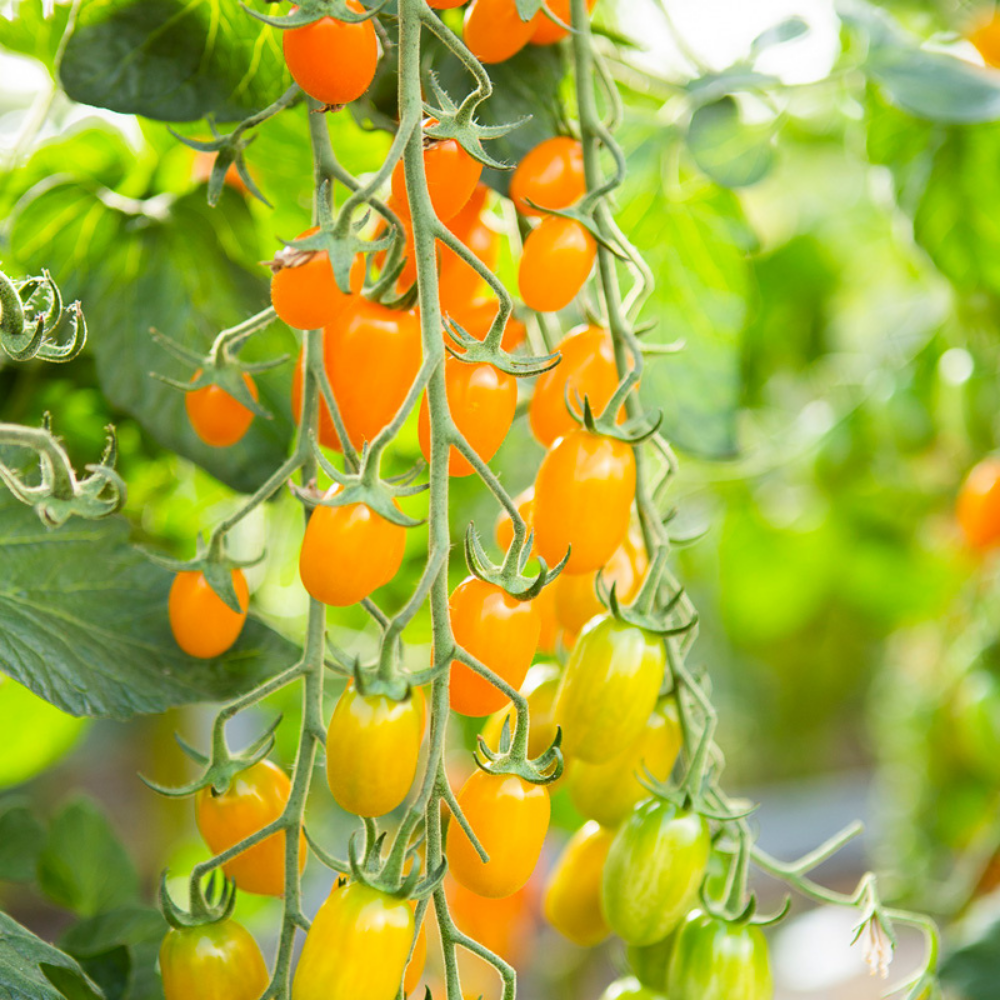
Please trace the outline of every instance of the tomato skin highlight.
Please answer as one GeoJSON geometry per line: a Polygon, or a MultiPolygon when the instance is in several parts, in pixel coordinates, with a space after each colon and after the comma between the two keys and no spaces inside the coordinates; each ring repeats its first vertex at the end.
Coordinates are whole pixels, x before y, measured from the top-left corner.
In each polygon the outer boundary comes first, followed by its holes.
{"type": "Polygon", "coordinates": [[[646,725],[636,740],[624,750],[609,759],[593,763],[575,759],[567,779],[567,786],[574,805],[581,814],[607,827],[617,827],[638,803],[648,796],[648,791],[639,781],[646,769],[658,780],[664,782],[669,778],[683,742],[675,702],[667,701],[652,712],[646,725]]]}
{"type": "Polygon", "coordinates": [[[268,970],[257,942],[242,925],[231,919],[194,927],[171,928],[161,943],[159,957],[165,1000],[258,1000],[270,984],[268,970]]]}
{"type": "Polygon", "coordinates": [[[452,822],[448,837],[447,858],[450,872],[464,887],[481,896],[499,898],[512,895],[527,883],[538,861],[550,820],[549,792],[542,786],[532,785],[515,775],[493,775],[478,769],[468,780],[458,794],[458,803],[489,858],[488,862],[481,861],[472,843],[457,822],[452,822]]]}
{"type": "MultiPolygon", "coordinates": [[[[266,759],[236,774],[225,793],[216,796],[209,786],[198,791],[195,802],[197,827],[209,848],[214,854],[219,854],[279,818],[287,803],[291,789],[290,780],[282,769],[266,759]]],[[[242,891],[262,895],[281,896],[284,892],[285,831],[278,831],[224,864],[223,869],[242,891]]],[[[307,845],[304,834],[299,832],[299,871],[306,865],[307,845]]]]}
{"type": "Polygon", "coordinates": [[[639,805],[615,835],[604,868],[602,895],[604,915],[613,931],[629,945],[649,945],[661,940],[675,929],[694,903],[705,874],[710,850],[710,833],[705,819],[695,813],[679,810],[668,802],[648,799],[639,805]]]}
{"type": "Polygon", "coordinates": [[[300,551],[299,566],[301,579],[308,593],[317,600],[331,606],[344,607],[357,603],[394,578],[402,563],[406,541],[406,528],[389,521],[362,502],[335,507],[315,506],[308,522],[300,551]]]}
{"type": "Polygon", "coordinates": [[[565,937],[581,947],[594,947],[610,936],[610,930],[601,910],[601,893],[604,863],[615,833],[590,820],[576,832],[567,844],[550,874],[546,885],[544,911],[548,922],[565,937]]]}
{"type": "MultiPolygon", "coordinates": [[[[566,209],[583,197],[586,192],[582,144],[569,136],[556,136],[537,145],[524,156],[515,170],[510,183],[509,196],[521,214],[533,217],[542,216],[545,209],[566,209]],[[532,208],[528,201],[534,202],[539,208],[532,208]]],[[[545,15],[540,11],[536,17],[545,15]]]]}
{"type": "Polygon", "coordinates": [[[582,288],[590,274],[596,258],[597,244],[590,232],[576,220],[555,216],[548,216],[525,238],[518,274],[518,285],[521,297],[527,306],[539,312],[556,312],[568,306],[582,288]]]}
{"type": "Polygon", "coordinates": [[[412,785],[416,772],[422,736],[421,707],[413,697],[398,703],[383,695],[364,696],[350,686],[340,696],[328,726],[326,752],[326,770],[328,783],[334,798],[341,807],[357,816],[378,817],[391,812],[403,802],[412,785]]]}
{"type": "MultiPolygon", "coordinates": [[[[489,462],[502,444],[513,422],[517,403],[517,385],[514,377],[487,363],[468,364],[450,355],[445,362],[445,378],[448,403],[452,418],[458,430],[483,462],[489,462]]],[[[421,452],[426,460],[430,461],[430,424],[429,409],[426,393],[421,404],[418,422],[418,435],[421,452]]],[[[458,477],[470,475],[476,472],[470,462],[452,444],[449,454],[449,474],[458,477]]]]}
{"type": "Polygon", "coordinates": [[[534,523],[536,552],[551,566],[558,564],[572,545],[572,550],[564,572],[571,574],[593,572],[605,565],[627,536],[632,501],[635,495],[636,469],[633,448],[621,441],[596,435],[580,427],[560,439],[543,459],[535,482],[534,523]]]}
{"type": "Polygon", "coordinates": [[[354,882],[335,888],[319,910],[306,937],[293,980],[291,1000],[396,1000],[403,979],[415,928],[413,913],[408,902],[388,896],[361,883],[354,882]]]}
{"type": "MultiPolygon", "coordinates": [[[[497,586],[470,576],[456,587],[449,600],[449,609],[455,642],[514,688],[519,689],[523,683],[537,648],[541,622],[533,602],[520,602],[497,586]]],[[[507,696],[463,663],[452,661],[449,690],[451,708],[461,714],[474,717],[486,716],[507,705],[507,696]]]]}
{"type": "Polygon", "coordinates": [[[774,990],[766,938],[760,927],[749,924],[733,924],[695,910],[681,926],[676,936],[668,974],[668,994],[672,1000],[773,1000],[774,990]]]}
{"type": "Polygon", "coordinates": [[[967,543],[972,549],[982,552],[1000,545],[1000,458],[986,458],[978,463],[968,474],[959,492],[956,508],[957,518],[967,543]]]}
{"type": "MultiPolygon", "coordinates": [[[[425,146],[423,155],[427,187],[433,208],[440,221],[445,222],[457,215],[470,200],[478,185],[483,165],[477,161],[454,139],[433,140],[425,146]]],[[[393,196],[402,211],[409,216],[409,206],[406,188],[404,163],[401,159],[393,170],[391,183],[393,196]]]]}
{"type": "Polygon", "coordinates": [[[189,655],[207,660],[222,655],[237,641],[245,623],[249,599],[249,592],[245,577],[240,569],[232,569],[232,578],[238,601],[243,609],[242,613],[234,612],[212,589],[201,571],[180,571],[174,578],[168,597],[168,612],[172,633],[179,647],[189,655]]]}
{"type": "MultiPolygon", "coordinates": [[[[373,79],[380,59],[377,36],[371,19],[362,22],[348,23],[329,17],[324,17],[311,24],[282,31],[282,45],[286,64],[295,81],[310,96],[326,105],[339,106],[350,102],[365,94],[373,79]]],[[[348,7],[358,14],[365,10],[356,0],[348,0],[348,7]]]]}
{"type": "Polygon", "coordinates": [[[636,977],[626,977],[611,984],[602,995],[600,1000],[666,1000],[665,996],[646,987],[636,977]]]}
{"type": "Polygon", "coordinates": [[[528,42],[533,31],[531,21],[523,21],[518,13],[515,0],[474,0],[466,10],[463,32],[463,41],[475,57],[485,65],[506,61],[522,49],[528,42]]]}
{"type": "MultiPolygon", "coordinates": [[[[212,447],[226,447],[235,444],[247,433],[254,416],[253,412],[218,385],[213,383],[185,393],[185,409],[193,429],[201,440],[212,447]]],[[[259,398],[256,386],[250,375],[244,372],[243,379],[255,402],[259,398]]],[[[195,373],[192,380],[196,380],[201,373],[199,368],[195,373]]]]}

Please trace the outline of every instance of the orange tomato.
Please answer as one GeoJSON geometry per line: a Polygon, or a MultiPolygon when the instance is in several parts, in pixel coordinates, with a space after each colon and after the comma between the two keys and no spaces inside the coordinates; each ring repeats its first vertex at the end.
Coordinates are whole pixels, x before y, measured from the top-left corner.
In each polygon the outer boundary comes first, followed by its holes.
{"type": "Polygon", "coordinates": [[[558,311],[569,305],[587,280],[596,258],[597,244],[590,232],[576,220],[555,216],[548,216],[525,239],[518,275],[519,289],[522,300],[532,309],[542,312],[558,311]]]}
{"type": "Polygon", "coordinates": [[[245,623],[249,601],[249,592],[245,577],[240,569],[232,569],[232,581],[242,613],[235,612],[216,594],[200,571],[180,571],[173,579],[168,598],[168,615],[173,636],[181,649],[189,655],[204,659],[214,658],[223,654],[236,642],[245,623]]]}
{"type": "Polygon", "coordinates": [[[555,591],[551,584],[543,588],[533,602],[537,607],[541,623],[538,646],[538,652],[545,654],[555,654],[561,631],[555,612],[555,591]]]}
{"type": "Polygon", "coordinates": [[[979,23],[969,35],[969,40],[979,52],[987,66],[996,68],[1000,67],[1000,17],[992,16],[979,23]]]}
{"type": "MultiPolygon", "coordinates": [[[[214,383],[185,393],[185,408],[192,427],[199,438],[212,447],[226,447],[237,443],[246,433],[253,419],[253,412],[218,385],[214,383]]],[[[244,372],[243,378],[251,395],[255,401],[259,398],[256,386],[249,374],[244,372]]],[[[192,382],[201,375],[202,370],[198,368],[193,377],[192,382]]]]}
{"type": "MultiPolygon", "coordinates": [[[[200,184],[208,182],[215,164],[217,154],[212,152],[197,151],[193,157],[192,168],[192,179],[200,184]]],[[[241,194],[245,195],[249,193],[246,185],[240,176],[235,163],[231,163],[227,169],[223,181],[224,185],[230,187],[241,194]]]]}
{"type": "Polygon", "coordinates": [[[534,880],[509,896],[498,898],[484,897],[473,892],[448,875],[444,883],[450,913],[457,927],[512,965],[517,965],[525,960],[530,951],[535,935],[537,900],[534,880]]]}
{"type": "MultiPolygon", "coordinates": [[[[582,144],[569,136],[556,136],[537,145],[524,156],[515,170],[510,183],[509,196],[520,213],[527,216],[539,216],[543,214],[539,209],[565,209],[581,199],[586,192],[582,144]],[[536,209],[527,204],[529,199],[540,207],[536,209]]],[[[553,24],[540,10],[535,19],[542,16],[547,24],[553,24]]]]}
{"type": "Polygon", "coordinates": [[[969,546],[982,552],[994,547],[1000,542],[1000,458],[986,458],[980,462],[969,472],[959,492],[956,511],[958,521],[969,546]]]}
{"type": "MultiPolygon", "coordinates": [[[[534,492],[534,486],[530,486],[513,498],[516,507],[529,532],[532,530],[533,520],[534,492]]],[[[502,509],[495,526],[495,538],[498,545],[503,552],[507,551],[513,541],[514,536],[512,520],[506,512],[502,509]]]]}
{"type": "Polygon", "coordinates": [[[415,990],[422,979],[427,957],[426,921],[421,923],[414,945],[412,954],[406,968],[403,981],[403,992],[406,997],[415,990]]]}
{"type": "MultiPolygon", "coordinates": [[[[482,164],[476,160],[454,139],[428,141],[425,145],[423,156],[427,188],[434,211],[441,221],[449,220],[462,210],[474,193],[482,171],[482,164]]],[[[393,170],[391,185],[393,198],[405,214],[410,215],[406,187],[404,161],[400,159],[393,170]]]]}
{"type": "Polygon", "coordinates": [[[534,30],[530,21],[522,20],[517,10],[515,0],[473,0],[465,13],[463,39],[467,47],[480,62],[487,64],[502,62],[513,56],[527,44],[534,30]]]}
{"type": "MultiPolygon", "coordinates": [[[[557,43],[568,36],[569,32],[554,22],[543,10],[539,10],[530,22],[533,28],[532,36],[529,40],[530,44],[543,46],[557,43]]],[[[571,25],[571,7],[570,0],[547,0],[547,6],[564,24],[571,25]]],[[[587,0],[587,10],[592,12],[597,0],[587,0]]]]}

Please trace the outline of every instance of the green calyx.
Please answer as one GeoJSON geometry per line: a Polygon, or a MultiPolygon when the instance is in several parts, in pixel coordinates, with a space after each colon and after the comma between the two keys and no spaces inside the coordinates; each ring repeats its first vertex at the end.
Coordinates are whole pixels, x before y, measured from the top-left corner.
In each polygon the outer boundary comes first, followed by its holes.
{"type": "Polygon", "coordinates": [[[357,831],[348,841],[348,862],[350,878],[382,893],[395,898],[420,900],[428,897],[440,887],[447,869],[445,860],[432,872],[423,874],[417,849],[420,844],[410,845],[408,837],[397,835],[385,858],[382,853],[387,837],[386,831],[379,832],[375,820],[365,820],[364,847],[359,849],[357,831]]]}
{"type": "Polygon", "coordinates": [[[519,707],[517,712],[514,733],[511,733],[509,718],[505,719],[498,751],[491,751],[482,736],[478,736],[478,746],[474,754],[475,763],[479,769],[495,775],[513,774],[532,784],[545,785],[553,783],[561,777],[565,764],[561,749],[562,729],[557,727],[556,735],[550,747],[537,758],[529,760],[527,756],[528,720],[527,708],[522,712],[519,707]]]}
{"type": "Polygon", "coordinates": [[[565,391],[565,399],[567,410],[574,419],[592,433],[617,440],[635,446],[652,437],[657,431],[662,421],[662,412],[657,411],[632,417],[622,424],[617,423],[616,416],[629,394],[640,380],[634,369],[622,380],[600,415],[595,415],[588,396],[570,398],[568,380],[565,391]]]}
{"type": "Polygon", "coordinates": [[[23,362],[37,358],[41,360],[58,363],[69,362],[80,354],[87,340],[87,328],[80,303],[74,302],[65,308],[60,290],[47,270],[40,275],[13,282],[0,270],[0,348],[14,361],[23,362]],[[69,338],[64,335],[68,326],[69,338]]]}
{"type": "Polygon", "coordinates": [[[384,0],[373,8],[365,10],[360,13],[350,8],[345,0],[301,0],[295,12],[282,16],[272,16],[264,14],[241,2],[241,7],[254,18],[273,27],[284,30],[303,27],[329,16],[344,23],[359,23],[374,18],[390,1],[384,0]]]}
{"type": "Polygon", "coordinates": [[[525,576],[523,572],[530,557],[533,537],[530,533],[524,538],[519,539],[516,532],[502,564],[498,566],[490,560],[483,547],[474,524],[470,522],[465,535],[465,553],[467,565],[471,574],[484,581],[500,587],[513,597],[521,601],[529,601],[537,597],[543,588],[549,584],[560,574],[570,555],[569,550],[557,566],[550,570],[543,559],[538,560],[540,568],[538,574],[533,578],[525,576]]]}
{"type": "Polygon", "coordinates": [[[234,910],[236,899],[236,883],[223,876],[220,880],[217,872],[213,871],[209,878],[206,892],[202,891],[200,882],[192,883],[190,909],[186,911],[173,900],[167,888],[168,870],[162,871],[158,894],[159,904],[165,919],[172,928],[180,930],[194,928],[224,921],[230,918],[234,910]]]}
{"type": "Polygon", "coordinates": [[[459,323],[450,319],[446,321],[446,331],[459,350],[446,343],[449,354],[462,362],[470,364],[488,363],[506,373],[518,378],[531,377],[542,374],[556,367],[562,359],[558,353],[526,358],[513,355],[502,349],[501,344],[509,313],[501,308],[485,338],[481,341],[467,332],[459,323]]]}
{"type": "Polygon", "coordinates": [[[683,588],[678,588],[663,601],[661,597],[662,582],[668,555],[667,548],[660,548],[647,572],[640,590],[631,604],[623,605],[619,602],[615,582],[608,588],[599,570],[595,578],[595,592],[600,601],[617,620],[667,638],[682,635],[692,630],[698,623],[697,615],[682,617],[681,604],[684,593],[683,588]]]}

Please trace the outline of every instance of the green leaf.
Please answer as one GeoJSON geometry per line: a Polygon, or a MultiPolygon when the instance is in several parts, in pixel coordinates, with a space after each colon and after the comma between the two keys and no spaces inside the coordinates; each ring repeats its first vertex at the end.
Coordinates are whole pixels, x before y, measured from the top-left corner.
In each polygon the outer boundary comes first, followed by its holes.
{"type": "Polygon", "coordinates": [[[56,530],[45,529],[33,511],[2,491],[0,495],[0,563],[5,568],[0,581],[0,668],[40,696],[68,713],[125,719],[135,714],[161,712],[174,705],[231,698],[248,690],[294,660],[296,648],[260,622],[249,619],[237,644],[220,658],[203,661],[186,656],[174,642],[167,616],[167,598],[172,576],[128,544],[128,525],[121,517],[89,522],[77,519],[56,530]]]}
{"type": "Polygon", "coordinates": [[[67,24],[70,7],[65,2],[55,6],[50,16],[46,17],[43,0],[21,0],[15,7],[13,19],[8,19],[0,14],[0,47],[38,59],[51,71],[56,53],[67,24]]]}
{"type": "Polygon", "coordinates": [[[792,16],[765,30],[758,35],[751,44],[751,57],[755,57],[768,48],[777,45],[783,44],[801,37],[809,32],[809,24],[802,18],[798,16],[792,16]]]}
{"type": "Polygon", "coordinates": [[[71,801],[52,819],[48,836],[38,861],[38,877],[41,888],[56,903],[82,916],[87,917],[137,901],[139,889],[138,875],[127,853],[98,805],[88,798],[80,797],[71,801]]]}
{"type": "Polygon", "coordinates": [[[995,1000],[1000,973],[1000,916],[996,916],[973,936],[961,944],[944,957],[940,971],[941,979],[954,989],[963,1000],[995,1000]]]}
{"type": "Polygon", "coordinates": [[[742,121],[738,104],[730,95],[718,101],[698,107],[692,115],[687,135],[688,147],[699,168],[715,182],[729,188],[745,187],[756,183],[768,174],[775,161],[771,126],[749,126],[742,121]]]}
{"type": "Polygon", "coordinates": [[[82,6],[76,27],[68,42],[60,69],[60,79],[69,97],[78,102],[163,121],[193,121],[211,114],[220,121],[236,121],[264,108],[278,98],[291,82],[282,56],[280,32],[253,19],[235,3],[211,0],[194,3],[183,0],[90,0],[82,6]]]}
{"type": "Polygon", "coordinates": [[[95,1000],[103,1000],[100,990],[74,959],[37,937],[0,910],[0,1000],[95,1000]]]}
{"type": "Polygon", "coordinates": [[[44,827],[27,806],[17,801],[4,801],[0,810],[0,880],[23,882],[31,882],[35,879],[37,862],[45,838],[44,827]]]}

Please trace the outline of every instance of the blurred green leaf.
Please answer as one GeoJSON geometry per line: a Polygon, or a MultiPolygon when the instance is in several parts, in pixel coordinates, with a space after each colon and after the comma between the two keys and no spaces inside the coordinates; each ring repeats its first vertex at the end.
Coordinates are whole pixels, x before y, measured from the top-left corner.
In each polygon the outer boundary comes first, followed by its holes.
{"type": "Polygon", "coordinates": [[[70,7],[66,2],[55,5],[50,16],[46,17],[43,0],[21,0],[15,4],[13,17],[9,20],[0,14],[0,47],[38,59],[51,71],[56,53],[67,24],[70,7]]]}
{"type": "Polygon", "coordinates": [[[1000,915],[995,915],[991,920],[980,926],[977,932],[944,956],[940,971],[941,979],[964,1000],[995,1000],[997,993],[997,984],[1000,980],[1000,915]]]}
{"type": "Polygon", "coordinates": [[[28,807],[17,800],[0,800],[0,880],[20,882],[33,882],[36,876],[37,861],[45,840],[45,829],[28,807]]]}
{"type": "Polygon", "coordinates": [[[0,910],[0,987],[2,1000],[104,1000],[98,987],[72,958],[51,945],[41,940],[0,910]]]}
{"type": "Polygon", "coordinates": [[[742,121],[738,104],[730,95],[719,101],[698,107],[692,116],[687,135],[688,147],[698,167],[713,180],[725,187],[738,188],[755,184],[767,175],[774,163],[775,155],[770,126],[749,126],[742,121]]]}
{"type": "Polygon", "coordinates": [[[802,18],[798,16],[792,16],[765,30],[758,35],[751,44],[751,56],[755,57],[766,49],[775,45],[783,44],[801,37],[809,32],[809,24],[802,18]]]}

